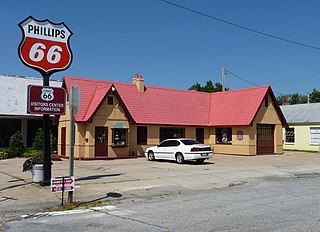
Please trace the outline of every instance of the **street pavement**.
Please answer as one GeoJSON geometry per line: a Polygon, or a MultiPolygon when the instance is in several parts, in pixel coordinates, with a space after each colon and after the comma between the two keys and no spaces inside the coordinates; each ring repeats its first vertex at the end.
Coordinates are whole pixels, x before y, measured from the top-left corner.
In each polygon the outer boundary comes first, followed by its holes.
{"type": "MultiPolygon", "coordinates": [[[[193,191],[210,190],[255,182],[269,177],[291,177],[311,174],[320,175],[320,153],[286,152],[282,155],[247,156],[236,156],[215,154],[213,158],[199,165],[194,162],[188,162],[182,165],[167,161],[155,161],[151,162],[144,158],[110,160],[74,161],[75,182],[76,188],[73,194],[73,201],[92,202],[100,200],[128,199],[136,197],[148,197],[161,194],[170,194],[193,191]]],[[[35,213],[40,210],[44,210],[61,204],[62,193],[51,193],[50,186],[43,187],[36,183],[32,183],[32,172],[22,172],[22,165],[25,160],[24,157],[6,160],[0,160],[0,217],[17,214],[35,213]]],[[[52,170],[52,177],[68,176],[69,170],[69,160],[65,159],[61,161],[53,161],[52,170]]],[[[68,193],[64,193],[64,198],[66,201],[68,193]]]]}

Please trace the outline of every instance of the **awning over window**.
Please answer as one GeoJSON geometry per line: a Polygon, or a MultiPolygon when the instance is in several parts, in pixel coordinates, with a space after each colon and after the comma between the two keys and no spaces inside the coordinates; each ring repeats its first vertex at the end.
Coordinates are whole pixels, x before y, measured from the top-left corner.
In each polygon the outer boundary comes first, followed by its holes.
{"type": "Polygon", "coordinates": [[[115,129],[128,129],[128,127],[124,124],[121,122],[117,122],[110,128],[115,129]]]}

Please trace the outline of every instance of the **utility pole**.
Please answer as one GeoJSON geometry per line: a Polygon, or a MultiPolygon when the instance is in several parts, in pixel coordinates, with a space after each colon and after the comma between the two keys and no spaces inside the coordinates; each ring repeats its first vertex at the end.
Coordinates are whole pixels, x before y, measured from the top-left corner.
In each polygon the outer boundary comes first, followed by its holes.
{"type": "Polygon", "coordinates": [[[222,68],[222,90],[224,93],[225,89],[225,70],[223,66],[222,68]]]}
{"type": "MultiPolygon", "coordinates": [[[[75,120],[74,118],[79,108],[80,102],[80,94],[78,86],[72,86],[70,90],[69,99],[70,120],[70,147],[69,166],[69,175],[70,177],[74,176],[74,126],[75,120]]],[[[71,204],[73,201],[73,191],[69,191],[68,194],[68,204],[71,204]]]]}

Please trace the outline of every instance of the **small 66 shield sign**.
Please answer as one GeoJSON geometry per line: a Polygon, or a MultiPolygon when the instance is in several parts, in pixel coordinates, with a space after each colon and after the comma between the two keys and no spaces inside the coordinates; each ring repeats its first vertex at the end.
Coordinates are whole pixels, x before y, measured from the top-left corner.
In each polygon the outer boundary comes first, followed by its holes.
{"type": "Polygon", "coordinates": [[[19,56],[24,64],[42,73],[48,74],[66,69],[68,68],[72,61],[72,53],[69,44],[69,39],[72,33],[68,27],[63,23],[57,24],[53,23],[48,20],[39,21],[30,16],[19,24],[19,26],[22,30],[23,34],[23,38],[19,46],[19,56]]]}
{"type": "Polygon", "coordinates": [[[28,104],[27,113],[30,114],[44,114],[61,115],[65,114],[65,102],[66,94],[65,89],[57,87],[56,87],[30,85],[28,87],[28,100],[27,98],[28,104]]]}

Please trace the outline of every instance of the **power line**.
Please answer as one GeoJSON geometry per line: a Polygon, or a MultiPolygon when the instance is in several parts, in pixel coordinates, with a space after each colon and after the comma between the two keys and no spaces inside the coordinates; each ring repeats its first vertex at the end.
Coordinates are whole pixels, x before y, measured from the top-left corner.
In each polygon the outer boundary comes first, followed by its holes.
{"type": "Polygon", "coordinates": [[[226,72],[231,74],[236,77],[246,82],[255,86],[260,86],[256,84],[241,77],[235,74],[228,70],[226,70],[226,72]]]}
{"type": "MultiPolygon", "coordinates": [[[[228,70],[225,70],[228,75],[229,73],[234,76],[242,80],[243,81],[244,81],[250,84],[256,86],[260,86],[244,78],[239,76],[240,75],[235,74],[232,72],[228,70]]],[[[280,95],[287,95],[276,91],[272,91],[280,95]]]]}
{"type": "Polygon", "coordinates": [[[182,9],[199,15],[218,21],[232,26],[236,27],[258,34],[271,38],[283,41],[289,43],[305,47],[313,49],[320,50],[320,47],[318,47],[311,45],[306,44],[284,38],[270,34],[260,31],[244,26],[213,16],[201,12],[175,3],[171,2],[167,0],[159,0],[161,1],[168,4],[182,9]]]}

